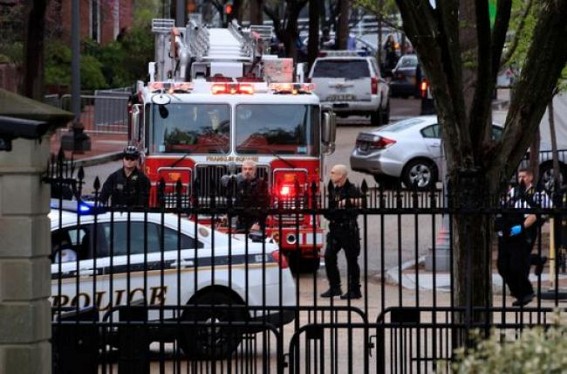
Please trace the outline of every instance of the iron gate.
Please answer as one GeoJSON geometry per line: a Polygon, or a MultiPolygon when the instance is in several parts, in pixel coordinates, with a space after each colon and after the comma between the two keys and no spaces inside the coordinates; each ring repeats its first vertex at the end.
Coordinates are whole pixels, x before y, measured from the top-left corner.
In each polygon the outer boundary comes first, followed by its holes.
{"type": "MultiPolygon", "coordinates": [[[[558,305],[561,294],[539,299],[530,306],[520,309],[512,306],[504,286],[494,284],[494,307],[481,310],[489,317],[482,325],[461,322],[475,309],[465,310],[453,307],[454,294],[450,271],[436,267],[433,255],[433,270],[424,267],[423,254],[440,246],[438,233],[444,219],[450,221],[454,212],[443,206],[441,191],[387,191],[363,186],[367,199],[366,207],[358,209],[362,248],[359,260],[363,276],[362,298],[354,300],[324,299],[318,295],[328,287],[323,269],[316,272],[291,274],[275,243],[223,232],[188,221],[189,208],[104,209],[95,214],[68,216],[62,194],[55,199],[60,207],[52,209],[52,232],[71,227],[69,241],[80,251],[86,246],[85,258],[68,264],[54,262],[52,269],[53,340],[52,345],[54,372],[74,372],[78,366],[85,372],[295,373],[426,373],[451,362],[455,335],[475,329],[496,328],[514,337],[525,327],[548,324],[548,313],[558,305]],[[182,290],[190,284],[195,289],[186,297],[182,290]],[[191,249],[189,258],[183,252],[191,249]],[[386,262],[397,264],[387,268],[386,262]]],[[[45,181],[51,183],[55,192],[68,191],[67,196],[81,196],[82,181],[73,177],[75,171],[62,163],[46,175],[45,181]]],[[[552,281],[557,289],[565,282],[563,273],[556,271],[554,279],[540,277],[533,282],[541,295],[552,281]]],[[[199,206],[199,212],[209,217],[237,214],[226,208],[199,206]]],[[[297,214],[324,214],[328,208],[324,206],[317,209],[300,209],[297,214]]],[[[535,248],[541,252],[549,239],[543,231],[535,248]]],[[[498,210],[479,208],[472,214],[496,214],[498,210]]],[[[563,208],[545,212],[564,214],[563,208]]],[[[276,209],[271,209],[268,214],[282,214],[276,209]]],[[[558,257],[555,262],[559,271],[561,265],[558,257]]]]}

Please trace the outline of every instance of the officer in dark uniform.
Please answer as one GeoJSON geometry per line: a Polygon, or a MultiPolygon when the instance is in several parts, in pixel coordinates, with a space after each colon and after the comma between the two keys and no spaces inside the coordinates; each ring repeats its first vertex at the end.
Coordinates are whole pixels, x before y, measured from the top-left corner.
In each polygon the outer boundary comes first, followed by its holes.
{"type": "MultiPolygon", "coordinates": [[[[531,252],[537,237],[539,227],[545,222],[544,218],[534,214],[512,213],[497,216],[496,223],[496,229],[498,237],[498,250],[497,267],[499,273],[510,290],[511,295],[517,300],[511,305],[518,306],[523,306],[531,302],[534,297],[534,290],[529,278],[529,273],[531,261],[531,252]]],[[[518,172],[519,186],[510,190],[505,205],[510,208],[523,209],[542,207],[551,207],[551,203],[547,196],[544,192],[536,192],[532,185],[533,175],[529,169],[522,169],[518,172]]]]}
{"type": "Polygon", "coordinates": [[[110,197],[112,207],[133,207],[137,206],[140,207],[147,206],[151,184],[149,179],[139,168],[140,152],[133,146],[128,146],[123,153],[123,167],[110,175],[104,183],[99,196],[100,203],[107,204],[110,197]]]}
{"type": "Polygon", "coordinates": [[[242,165],[241,172],[235,176],[226,175],[221,178],[221,184],[230,190],[234,187],[235,207],[242,208],[250,208],[241,213],[237,218],[236,230],[242,232],[265,230],[265,226],[266,214],[260,210],[269,206],[270,200],[266,181],[257,176],[257,164],[252,160],[245,160],[242,165]],[[236,183],[235,188],[232,183],[236,183]]]}
{"type": "Polygon", "coordinates": [[[322,293],[320,297],[331,297],[341,295],[341,299],[357,299],[362,297],[360,289],[360,269],[358,263],[358,257],[360,253],[360,237],[356,210],[351,208],[362,206],[363,199],[360,190],[349,181],[347,177],[348,172],[346,166],[338,164],[332,167],[330,174],[331,184],[329,190],[329,213],[324,215],[329,221],[329,230],[327,237],[325,256],[325,262],[326,272],[330,287],[326,292],[322,293]],[[342,295],[340,274],[337,265],[337,253],[344,248],[347,264],[348,291],[342,295]]]}

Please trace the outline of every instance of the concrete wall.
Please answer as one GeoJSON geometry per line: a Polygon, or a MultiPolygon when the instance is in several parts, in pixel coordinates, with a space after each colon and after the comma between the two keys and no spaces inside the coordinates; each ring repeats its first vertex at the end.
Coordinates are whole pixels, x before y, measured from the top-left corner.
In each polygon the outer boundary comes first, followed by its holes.
{"type": "Polygon", "coordinates": [[[34,374],[51,372],[51,347],[49,340],[51,333],[51,311],[48,298],[50,294],[50,263],[48,257],[50,246],[49,202],[50,186],[41,182],[41,178],[46,169],[49,156],[49,136],[45,136],[41,143],[37,141],[17,139],[13,140],[13,150],[9,152],[0,151],[0,373],[34,374]]]}

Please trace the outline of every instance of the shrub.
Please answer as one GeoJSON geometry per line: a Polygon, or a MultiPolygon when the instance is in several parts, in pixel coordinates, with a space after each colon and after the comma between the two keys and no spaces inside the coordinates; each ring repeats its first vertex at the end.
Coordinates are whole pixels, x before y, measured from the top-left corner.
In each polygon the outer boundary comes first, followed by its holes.
{"type": "MultiPolygon", "coordinates": [[[[45,84],[48,86],[71,86],[71,68],[72,52],[70,48],[60,41],[53,41],[47,45],[46,52],[45,75],[45,84]]],[[[102,64],[93,56],[86,54],[81,54],[80,68],[81,82],[81,90],[88,90],[108,88],[108,85],[102,72],[102,64]]]]}
{"type": "Polygon", "coordinates": [[[452,373],[470,374],[483,373],[508,373],[512,374],[539,373],[567,373],[567,324],[565,324],[565,315],[558,312],[554,315],[553,323],[545,328],[541,326],[524,329],[519,337],[515,335],[519,332],[513,331],[514,336],[508,336],[502,331],[493,331],[488,339],[483,340],[479,332],[473,333],[473,338],[477,343],[476,347],[471,349],[456,349],[455,361],[451,364],[452,373]]]}

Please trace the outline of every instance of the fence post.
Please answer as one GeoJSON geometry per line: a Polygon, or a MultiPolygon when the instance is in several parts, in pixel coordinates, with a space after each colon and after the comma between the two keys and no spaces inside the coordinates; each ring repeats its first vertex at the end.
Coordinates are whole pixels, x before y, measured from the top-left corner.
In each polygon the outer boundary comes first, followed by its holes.
{"type": "Polygon", "coordinates": [[[129,373],[146,374],[150,374],[149,357],[149,342],[147,328],[148,312],[145,306],[145,300],[141,299],[131,303],[130,305],[120,307],[119,312],[119,316],[120,324],[118,328],[119,355],[118,364],[118,374],[124,374],[129,373]]]}
{"type": "Polygon", "coordinates": [[[53,373],[63,374],[74,373],[80,368],[81,373],[87,374],[90,373],[96,374],[98,371],[98,345],[99,341],[98,326],[95,322],[99,320],[98,312],[94,306],[89,308],[75,309],[61,314],[52,325],[52,355],[53,373]]]}

